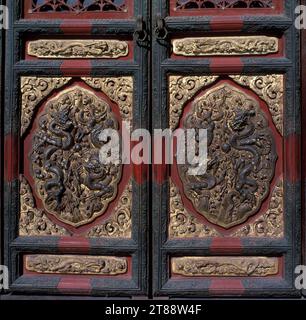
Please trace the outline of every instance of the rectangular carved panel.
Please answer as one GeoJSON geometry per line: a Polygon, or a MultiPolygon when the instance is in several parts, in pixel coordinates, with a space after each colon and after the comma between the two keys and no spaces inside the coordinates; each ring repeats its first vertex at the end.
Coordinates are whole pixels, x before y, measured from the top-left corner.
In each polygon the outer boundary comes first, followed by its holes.
{"type": "Polygon", "coordinates": [[[201,276],[220,277],[264,277],[278,274],[279,270],[279,263],[278,258],[258,257],[183,257],[181,258],[173,258],[171,265],[173,274],[191,277],[201,276]]]}
{"type": "Polygon", "coordinates": [[[28,45],[27,51],[28,55],[40,58],[51,58],[55,59],[72,58],[84,59],[93,58],[116,59],[122,57],[126,57],[129,52],[129,48],[128,43],[124,41],[112,40],[51,40],[42,40],[30,41],[28,45]]]}
{"type": "Polygon", "coordinates": [[[63,255],[30,255],[25,257],[26,270],[37,273],[48,274],[67,274],[90,275],[118,275],[127,273],[128,269],[128,263],[126,258],[122,258],[103,256],[85,256],[63,255]]]}
{"type": "Polygon", "coordinates": [[[174,54],[181,56],[191,57],[202,56],[225,56],[232,55],[230,56],[241,55],[264,55],[278,52],[278,39],[274,37],[260,36],[242,36],[238,37],[206,37],[188,38],[176,39],[172,41],[174,54]]]}

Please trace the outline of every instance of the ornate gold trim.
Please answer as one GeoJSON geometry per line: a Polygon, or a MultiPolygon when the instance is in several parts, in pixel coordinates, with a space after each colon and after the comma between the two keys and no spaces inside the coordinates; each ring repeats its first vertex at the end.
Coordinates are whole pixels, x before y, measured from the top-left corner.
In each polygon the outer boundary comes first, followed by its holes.
{"type": "Polygon", "coordinates": [[[129,52],[129,48],[128,43],[124,41],[114,40],[50,40],[40,40],[32,41],[28,43],[28,55],[40,58],[51,58],[55,59],[70,58],[78,59],[87,58],[95,58],[114,59],[127,56],[129,52]]]}
{"type": "Polygon", "coordinates": [[[62,255],[30,255],[26,257],[26,270],[33,272],[47,274],[68,274],[91,275],[118,275],[127,273],[128,269],[127,258],[122,258],[102,256],[84,256],[62,255]]]}
{"type": "Polygon", "coordinates": [[[225,56],[248,55],[265,55],[275,53],[279,51],[278,40],[276,37],[260,36],[239,36],[233,37],[197,37],[178,39],[172,40],[174,54],[181,56],[191,57],[194,56],[207,56],[214,55],[225,56]]]}
{"type": "Polygon", "coordinates": [[[172,258],[172,262],[171,265],[173,273],[178,275],[196,277],[196,276],[225,277],[262,277],[276,275],[279,270],[279,262],[278,258],[260,257],[183,257],[181,258],[172,258]]]}
{"type": "Polygon", "coordinates": [[[179,190],[172,181],[171,178],[169,182],[170,190],[170,213],[169,234],[169,238],[199,238],[216,237],[221,236],[215,229],[207,226],[200,222],[191,214],[185,209],[179,190]]]}
{"type": "Polygon", "coordinates": [[[71,77],[59,78],[22,77],[21,77],[21,89],[22,99],[21,122],[21,136],[23,136],[26,131],[30,126],[35,109],[42,100],[47,96],[54,90],[62,87],[68,83],[71,79],[71,77]]]}
{"type": "Polygon", "coordinates": [[[272,74],[270,75],[251,76],[239,75],[232,75],[230,76],[234,81],[243,86],[247,87],[256,93],[260,98],[266,102],[270,111],[275,125],[282,136],[283,134],[283,120],[284,98],[284,76],[279,74],[272,74]]]}
{"type": "Polygon", "coordinates": [[[132,122],[133,112],[133,96],[134,92],[133,85],[133,77],[112,77],[94,78],[82,77],[83,81],[93,88],[101,90],[105,94],[114,102],[118,104],[121,114],[123,120],[132,122]]]}
{"type": "Polygon", "coordinates": [[[103,237],[112,238],[131,238],[132,234],[131,212],[132,210],[132,183],[131,180],[120,198],[119,202],[115,208],[114,212],[109,220],[102,224],[94,227],[88,232],[87,237],[92,238],[99,238],[103,237]]]}
{"type": "Polygon", "coordinates": [[[268,210],[259,218],[254,222],[243,227],[234,233],[231,237],[263,237],[280,238],[284,237],[284,205],[283,200],[284,194],[283,181],[283,177],[276,185],[273,191],[268,210]]]}
{"type": "Polygon", "coordinates": [[[176,129],[179,123],[184,107],[186,103],[190,99],[201,89],[211,84],[217,80],[220,76],[170,76],[169,79],[170,111],[169,112],[169,124],[171,129],[176,129]]]}
{"type": "Polygon", "coordinates": [[[34,199],[31,188],[28,182],[25,177],[21,175],[20,178],[20,210],[19,233],[20,236],[57,236],[70,235],[64,228],[58,226],[49,220],[45,214],[43,210],[39,210],[35,208],[35,204],[34,199]]]}

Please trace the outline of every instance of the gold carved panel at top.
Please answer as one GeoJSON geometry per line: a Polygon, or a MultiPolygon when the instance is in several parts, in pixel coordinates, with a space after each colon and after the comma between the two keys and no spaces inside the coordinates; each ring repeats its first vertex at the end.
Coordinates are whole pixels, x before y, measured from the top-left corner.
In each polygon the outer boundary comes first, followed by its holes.
{"type": "Polygon", "coordinates": [[[276,53],[279,51],[278,39],[274,37],[262,36],[233,36],[231,37],[202,37],[188,38],[176,39],[172,41],[174,54],[181,56],[191,57],[202,56],[225,56],[248,55],[264,55],[276,53]]]}
{"type": "Polygon", "coordinates": [[[41,40],[31,41],[28,43],[27,50],[28,55],[40,58],[46,58],[61,59],[68,58],[70,59],[75,58],[80,59],[84,58],[107,59],[116,59],[122,57],[126,57],[129,52],[129,46],[126,41],[112,40],[50,40],[41,40]]]}

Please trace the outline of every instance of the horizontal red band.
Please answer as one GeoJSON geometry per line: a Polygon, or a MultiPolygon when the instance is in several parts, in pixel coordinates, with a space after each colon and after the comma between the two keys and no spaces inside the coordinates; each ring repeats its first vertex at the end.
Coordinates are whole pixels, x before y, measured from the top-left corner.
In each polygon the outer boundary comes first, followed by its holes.
{"type": "Polygon", "coordinates": [[[243,245],[240,238],[216,238],[214,239],[213,239],[211,244],[210,249],[211,254],[241,254],[243,251],[243,245]]]}
{"type": "Polygon", "coordinates": [[[92,66],[91,61],[87,60],[64,60],[61,66],[61,71],[64,77],[65,76],[90,76],[92,71],[92,66]]]}
{"type": "Polygon", "coordinates": [[[209,288],[209,293],[212,295],[223,295],[230,294],[241,295],[244,293],[245,289],[241,280],[229,279],[216,279],[211,281],[211,284],[209,288]]]}
{"type": "Polygon", "coordinates": [[[60,252],[68,253],[71,252],[71,249],[77,250],[79,252],[87,254],[90,250],[90,242],[88,239],[79,237],[81,238],[74,237],[76,238],[68,237],[64,237],[60,239],[58,243],[58,248],[60,252]]]}
{"type": "Polygon", "coordinates": [[[79,293],[86,294],[90,295],[92,290],[91,282],[90,278],[83,278],[79,276],[74,276],[76,277],[62,277],[60,281],[57,288],[61,293],[79,293]]]}

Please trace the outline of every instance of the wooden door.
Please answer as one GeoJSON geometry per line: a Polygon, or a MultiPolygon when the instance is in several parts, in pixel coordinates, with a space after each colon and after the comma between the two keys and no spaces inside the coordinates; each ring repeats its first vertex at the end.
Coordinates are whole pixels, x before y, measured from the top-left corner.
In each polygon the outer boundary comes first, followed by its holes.
{"type": "Polygon", "coordinates": [[[154,69],[153,73],[154,87],[153,111],[156,116],[153,120],[153,128],[208,129],[208,168],[206,174],[199,176],[191,176],[187,174],[190,165],[156,166],[154,172],[153,202],[154,240],[154,295],[159,296],[213,297],[218,296],[300,296],[294,285],[294,269],[300,262],[300,154],[299,144],[300,120],[298,94],[298,72],[299,46],[293,22],[294,18],[295,1],[196,1],[175,0],[171,1],[154,1],[155,33],[153,43],[154,69]]]}
{"type": "Polygon", "coordinates": [[[133,129],[148,126],[147,104],[147,49],[138,44],[147,36],[142,29],[145,22],[137,16],[147,18],[147,2],[140,0],[63,1],[39,0],[7,1],[10,14],[11,27],[8,33],[6,48],[5,150],[4,157],[5,170],[4,195],[5,264],[10,268],[10,290],[14,292],[55,294],[120,295],[146,295],[148,286],[147,277],[147,224],[148,212],[146,172],[142,166],[114,164],[100,167],[98,151],[101,144],[97,131],[105,129],[123,130],[123,121],[128,121],[133,129]]]}

